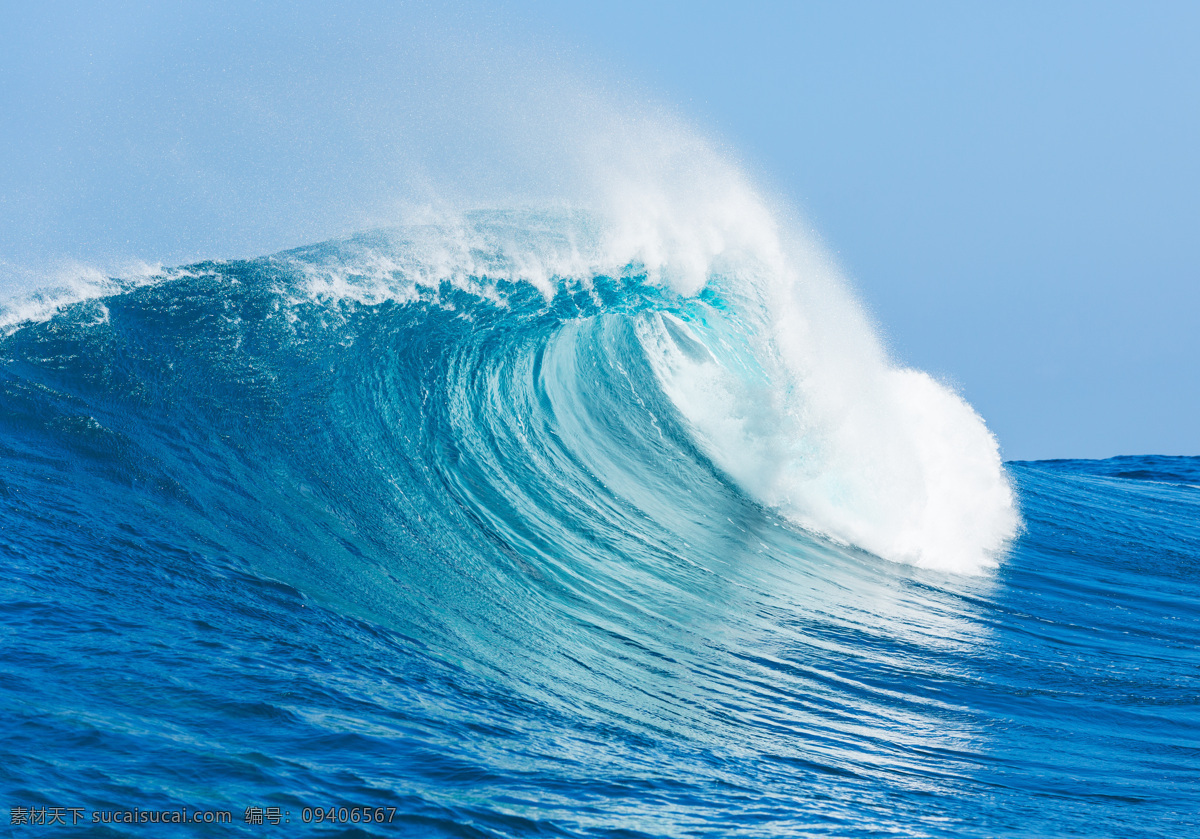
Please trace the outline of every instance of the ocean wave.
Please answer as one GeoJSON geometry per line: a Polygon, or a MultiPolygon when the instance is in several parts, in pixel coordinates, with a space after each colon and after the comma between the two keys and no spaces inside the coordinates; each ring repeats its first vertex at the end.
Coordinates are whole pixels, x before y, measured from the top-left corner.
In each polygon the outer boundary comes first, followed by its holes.
{"type": "Polygon", "coordinates": [[[403,827],[419,835],[610,835],[615,828],[649,834],[995,835],[1019,813],[1052,834],[1091,824],[1093,799],[1103,798],[1110,835],[1129,835],[1147,810],[1176,834],[1187,829],[1188,759],[1164,765],[1163,750],[1195,747],[1186,672],[1196,629],[1194,462],[1180,458],[1009,465],[979,417],[951,389],[888,360],[868,322],[816,252],[731,232],[695,251],[669,224],[620,226],[603,213],[506,211],[427,220],[251,260],[202,263],[57,299],[0,337],[0,587],[0,620],[10,631],[0,677],[0,707],[15,732],[0,750],[18,778],[9,799],[106,806],[243,808],[259,799],[296,810],[319,802],[393,807],[403,827]],[[1009,474],[1020,482],[1029,531],[1022,531],[1009,474]]]}
{"type": "MultiPolygon", "coordinates": [[[[652,433],[671,433],[694,449],[693,469],[716,469],[730,484],[809,531],[896,561],[971,573],[994,564],[1019,527],[1015,501],[993,437],[963,399],[924,374],[889,363],[863,315],[832,278],[788,258],[780,242],[707,247],[680,260],[676,241],[652,229],[643,242],[591,214],[478,213],[453,220],[367,234],[244,263],[207,264],[153,276],[154,291],[134,292],[147,281],[88,285],[78,308],[93,313],[115,301],[151,320],[158,306],[201,320],[215,308],[240,314],[223,316],[220,334],[251,345],[274,333],[280,355],[255,361],[276,376],[300,375],[314,347],[325,357],[361,330],[393,323],[395,345],[381,348],[380,357],[356,359],[354,375],[368,379],[435,335],[442,341],[435,379],[420,378],[426,396],[467,411],[481,424],[514,422],[513,405],[524,404],[523,423],[587,422],[588,401],[579,397],[567,409],[533,398],[568,382],[546,380],[546,361],[573,354],[600,364],[589,376],[629,376],[628,394],[604,409],[628,422],[648,411],[652,433]],[[485,374],[513,389],[511,393],[471,392],[485,374]],[[252,298],[266,320],[239,313],[252,298]],[[461,365],[469,365],[471,377],[446,381],[461,365]]],[[[579,469],[596,471],[595,452],[639,440],[600,426],[570,442],[579,469]]],[[[192,365],[219,352],[221,338],[214,334],[212,348],[191,348],[177,360],[192,365]]],[[[36,312],[40,320],[70,303],[55,297],[36,312]]],[[[217,383],[236,372],[209,368],[201,374],[217,383]]],[[[474,432],[458,427],[444,432],[455,438],[474,432]]],[[[539,484],[553,478],[554,472],[527,477],[539,484]]],[[[379,412],[396,409],[375,399],[371,403],[379,412]]],[[[629,453],[608,456],[618,465],[629,453]]],[[[677,451],[657,458],[671,464],[677,451]]],[[[515,450],[532,457],[528,444],[515,450]]]]}

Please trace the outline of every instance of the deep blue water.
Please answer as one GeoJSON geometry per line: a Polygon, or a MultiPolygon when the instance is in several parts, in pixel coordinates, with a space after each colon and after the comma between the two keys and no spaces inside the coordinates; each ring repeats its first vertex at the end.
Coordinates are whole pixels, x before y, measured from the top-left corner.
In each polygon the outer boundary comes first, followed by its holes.
{"type": "MultiPolygon", "coordinates": [[[[527,284],[496,282],[484,296],[446,282],[417,288],[406,299],[305,296],[296,264],[338,258],[333,244],[279,258],[211,264],[63,307],[53,317],[12,327],[0,341],[0,815],[2,835],[51,835],[51,828],[12,824],[15,810],[230,810],[229,833],[449,836],[703,836],[1200,837],[1200,458],[1150,457],[1008,463],[1025,527],[991,570],[967,574],[914,568],[818,535],[752,497],[712,461],[655,379],[638,326],[670,312],[687,321],[690,305],[632,272],[542,294],[527,284]],[[384,808],[388,825],[304,825],[305,808],[384,808]],[[246,825],[247,807],[279,807],[289,826],[246,825]]],[[[60,831],[132,836],[202,829],[85,825],[60,831]]]]}

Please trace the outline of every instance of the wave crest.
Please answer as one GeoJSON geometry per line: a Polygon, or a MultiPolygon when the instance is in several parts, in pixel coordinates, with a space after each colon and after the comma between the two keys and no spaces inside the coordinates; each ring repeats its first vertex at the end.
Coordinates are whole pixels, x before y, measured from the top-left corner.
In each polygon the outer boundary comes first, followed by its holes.
{"type": "MultiPolygon", "coordinates": [[[[968,573],[994,565],[1021,525],[1015,499],[994,438],[972,408],[948,387],[890,360],[868,319],[822,251],[801,236],[785,236],[776,217],[739,174],[708,153],[677,149],[646,170],[656,177],[612,177],[603,211],[521,211],[431,215],[411,225],[290,251],[252,263],[210,263],[121,285],[91,282],[79,296],[132,292],[149,283],[168,296],[192,281],[213,284],[245,282],[246,269],[263,284],[272,306],[309,334],[330,329],[322,341],[346,345],[344,313],[399,306],[427,313],[406,315],[405,340],[422,343],[436,330],[448,354],[486,351],[494,356],[478,361],[498,383],[517,374],[506,365],[533,358],[521,348],[539,343],[538,365],[548,364],[564,335],[600,342],[572,350],[598,365],[576,388],[601,382],[614,371],[645,367],[645,380],[630,381],[622,403],[609,398],[602,410],[626,414],[619,423],[557,414],[546,422],[590,428],[595,440],[578,439],[578,467],[635,491],[619,460],[644,456],[627,434],[659,432],[673,423],[702,460],[758,502],[777,511],[801,527],[891,560],[968,573]],[[428,317],[434,310],[457,312],[450,321],[428,317]],[[649,412],[651,423],[629,422],[638,412],[649,412]],[[620,324],[629,333],[616,344],[611,339],[620,324]],[[587,459],[604,451],[605,466],[587,459]]],[[[519,424],[538,417],[509,417],[516,405],[479,392],[480,402],[415,372],[459,413],[487,426],[488,413],[519,424]]],[[[518,459],[495,452],[477,459],[519,466],[518,459]]],[[[592,399],[573,399],[572,411],[600,410],[592,399]]],[[[452,433],[464,439],[477,433],[460,425],[452,433]]],[[[57,297],[41,318],[66,304],[57,297]]],[[[512,477],[495,479],[496,486],[516,486],[512,477]]],[[[525,446],[522,455],[550,470],[525,446]]],[[[663,454],[659,466],[679,476],[663,454]]],[[[545,405],[534,400],[524,408],[535,413],[545,405]]],[[[530,473],[530,481],[557,479],[530,473]]]]}

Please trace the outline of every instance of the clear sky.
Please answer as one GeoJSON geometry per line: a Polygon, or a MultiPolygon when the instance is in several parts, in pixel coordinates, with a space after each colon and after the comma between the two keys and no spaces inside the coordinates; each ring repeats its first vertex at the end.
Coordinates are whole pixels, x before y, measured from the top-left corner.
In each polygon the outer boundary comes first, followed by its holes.
{"type": "Polygon", "coordinates": [[[1101,457],[1126,453],[1200,454],[1200,3],[606,3],[296,4],[24,4],[0,1],[0,269],[63,257],[164,259],[253,255],[338,234],[379,217],[394,196],[437,190],[444,183],[485,183],[498,195],[535,170],[544,149],[529,141],[527,111],[549,106],[530,91],[566,71],[630,99],[660,101],[730,147],[765,186],[801,210],[861,293],[900,359],[954,382],[997,432],[1006,458],[1101,457]],[[528,157],[521,167],[501,162],[519,146],[528,157]]]}

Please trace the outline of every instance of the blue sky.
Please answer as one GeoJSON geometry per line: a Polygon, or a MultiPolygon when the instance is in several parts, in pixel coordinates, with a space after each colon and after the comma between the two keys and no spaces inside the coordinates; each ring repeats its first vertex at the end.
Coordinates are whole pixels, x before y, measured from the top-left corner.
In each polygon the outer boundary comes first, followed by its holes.
{"type": "Polygon", "coordinates": [[[731,148],[761,183],[800,209],[858,289],[900,359],[954,382],[996,431],[1007,458],[1100,457],[1126,453],[1200,454],[1200,162],[1200,7],[1194,4],[1018,3],[511,3],[299,5],[50,4],[36,7],[0,0],[6,24],[0,37],[0,257],[10,267],[61,257],[166,259],[251,255],[341,233],[415,184],[492,183],[497,194],[514,186],[504,181],[536,169],[536,142],[525,168],[499,164],[496,135],[512,150],[526,108],[546,107],[525,91],[564,71],[594,81],[618,98],[664,104],[731,148]]]}

